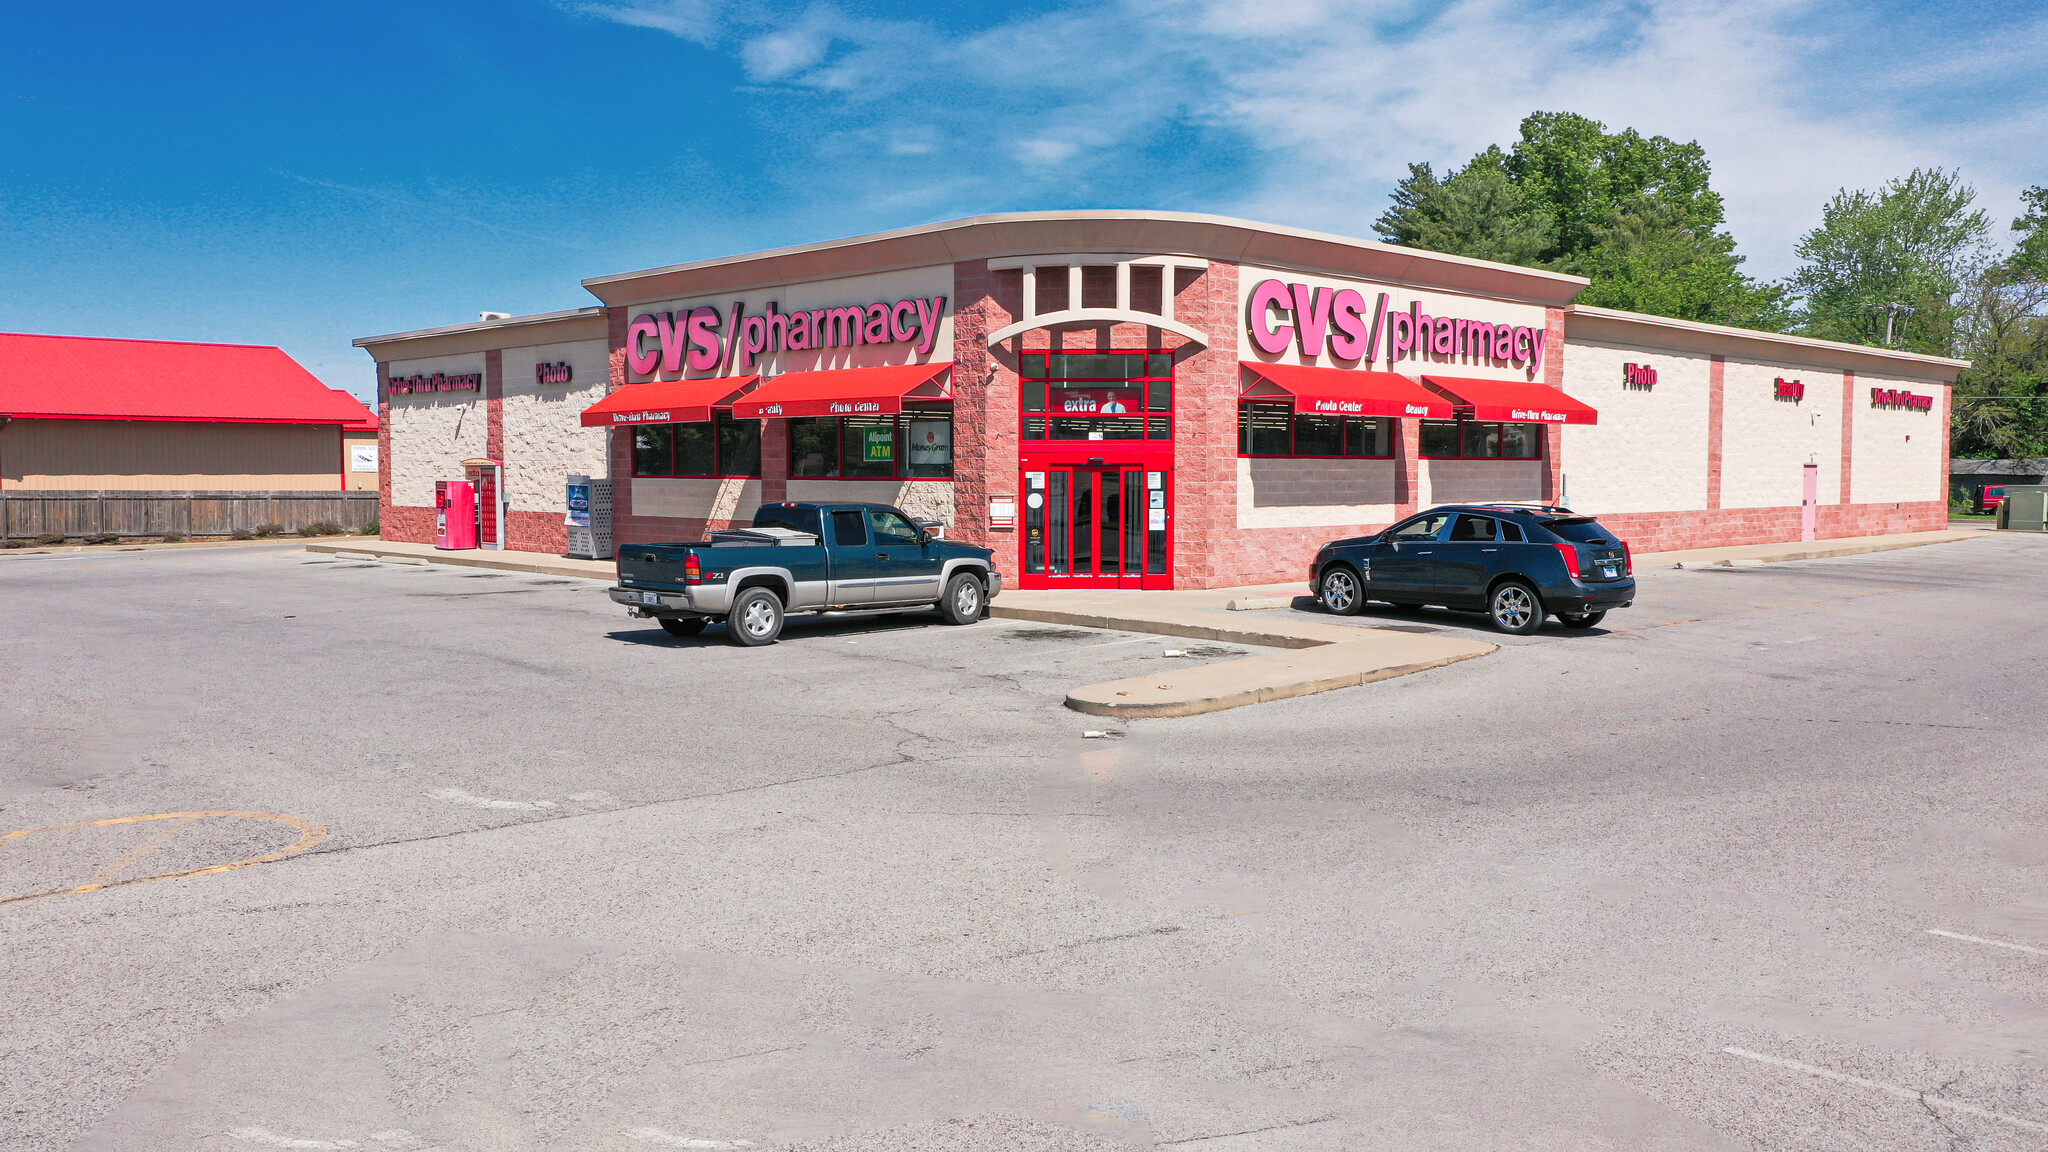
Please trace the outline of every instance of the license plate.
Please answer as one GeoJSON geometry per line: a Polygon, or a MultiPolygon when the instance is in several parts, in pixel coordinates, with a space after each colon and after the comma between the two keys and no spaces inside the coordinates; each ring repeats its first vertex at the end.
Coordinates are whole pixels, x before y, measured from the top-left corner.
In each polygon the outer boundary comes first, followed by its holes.
{"type": "Polygon", "coordinates": [[[1599,570],[1602,577],[1608,579],[1613,579],[1618,577],[1618,568],[1614,566],[1601,566],[1599,570]]]}
{"type": "Polygon", "coordinates": [[[641,597],[642,603],[648,605],[660,605],[660,598],[657,593],[649,592],[642,592],[641,597]]]}

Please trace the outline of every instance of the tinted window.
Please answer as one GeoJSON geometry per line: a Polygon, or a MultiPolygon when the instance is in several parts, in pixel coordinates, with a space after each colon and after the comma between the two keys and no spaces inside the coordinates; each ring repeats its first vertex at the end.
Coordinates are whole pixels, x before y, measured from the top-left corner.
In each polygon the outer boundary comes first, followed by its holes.
{"type": "Polygon", "coordinates": [[[1490,517],[1460,514],[1449,540],[1456,541],[1491,542],[1496,538],[1496,521],[1490,517]]]}
{"type": "Polygon", "coordinates": [[[1505,542],[1525,542],[1524,532],[1520,525],[1512,521],[1502,520],[1501,525],[1501,539],[1505,542]]]}
{"type": "Polygon", "coordinates": [[[1434,540],[1449,517],[1443,513],[1422,517],[1398,528],[1390,538],[1394,540],[1407,541],[1434,540]]]}
{"type": "Polygon", "coordinates": [[[863,546],[867,544],[866,516],[859,510],[836,510],[831,513],[835,543],[841,546],[863,546]]]}
{"type": "Polygon", "coordinates": [[[668,425],[644,425],[634,428],[634,473],[641,476],[665,476],[673,474],[673,427],[668,425]]]}
{"type": "Polygon", "coordinates": [[[1612,536],[1594,520],[1589,519],[1557,520],[1545,522],[1544,527],[1562,539],[1573,542],[1603,544],[1612,542],[1612,536]]]}
{"type": "Polygon", "coordinates": [[[710,422],[693,422],[671,425],[675,440],[676,474],[683,476],[710,477],[716,473],[712,428],[710,422]]]}
{"type": "Polygon", "coordinates": [[[1461,454],[1459,425],[1453,422],[1422,421],[1420,429],[1420,453],[1426,457],[1455,457],[1461,454]]]}
{"type": "Polygon", "coordinates": [[[775,527],[810,533],[822,537],[819,509],[783,504],[779,505],[766,505],[758,510],[752,523],[756,527],[775,527]]]}
{"type": "Polygon", "coordinates": [[[878,545],[893,544],[916,544],[919,538],[918,530],[893,511],[871,511],[869,515],[875,541],[878,545]]]}

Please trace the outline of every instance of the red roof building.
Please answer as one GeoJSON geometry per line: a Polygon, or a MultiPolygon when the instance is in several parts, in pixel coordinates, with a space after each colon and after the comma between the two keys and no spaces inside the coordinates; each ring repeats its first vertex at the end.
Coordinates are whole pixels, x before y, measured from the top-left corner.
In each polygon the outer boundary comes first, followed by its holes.
{"type": "Polygon", "coordinates": [[[239,491],[318,491],[350,487],[346,441],[376,431],[376,417],[356,398],[326,385],[276,347],[0,333],[0,489],[239,491]]]}

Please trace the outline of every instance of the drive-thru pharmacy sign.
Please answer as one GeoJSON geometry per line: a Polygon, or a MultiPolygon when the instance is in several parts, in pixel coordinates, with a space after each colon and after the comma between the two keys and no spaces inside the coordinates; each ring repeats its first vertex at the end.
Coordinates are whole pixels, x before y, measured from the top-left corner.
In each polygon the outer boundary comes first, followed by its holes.
{"type": "Polygon", "coordinates": [[[1901,390],[1871,387],[1871,407],[1876,408],[1889,408],[1922,411],[1931,411],[1934,398],[1932,396],[1915,394],[1901,390]]]}

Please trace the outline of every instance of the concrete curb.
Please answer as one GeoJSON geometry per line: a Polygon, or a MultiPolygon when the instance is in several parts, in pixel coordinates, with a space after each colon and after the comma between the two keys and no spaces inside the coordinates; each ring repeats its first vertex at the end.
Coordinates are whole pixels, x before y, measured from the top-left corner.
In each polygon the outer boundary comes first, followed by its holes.
{"type": "Polygon", "coordinates": [[[1981,538],[1976,535],[1939,540],[1923,540],[1811,549],[1769,556],[1710,560],[1681,561],[1671,565],[1675,570],[1694,570],[1711,567],[1749,567],[1781,562],[1839,557],[1961,542],[1981,538]]]}
{"type": "Polygon", "coordinates": [[[562,559],[558,562],[547,559],[506,559],[462,553],[450,553],[429,558],[417,555],[407,550],[380,547],[374,544],[309,544],[307,551],[413,565],[442,564],[524,573],[609,581],[615,578],[610,570],[595,572],[584,566],[599,562],[562,559]]]}
{"type": "MultiPolygon", "coordinates": [[[[1067,694],[1066,707],[1086,714],[1130,718],[1173,718],[1191,716],[1271,701],[1293,698],[1412,674],[1482,656],[1497,650],[1497,646],[1485,645],[1478,650],[1448,655],[1429,660],[1345,672],[1282,683],[1264,684],[1233,691],[1165,701],[1121,703],[1103,693],[1116,693],[1119,685],[1139,685],[1156,677],[1144,677],[1089,686],[1067,694]]],[[[1215,666],[1221,668],[1245,662],[1241,660],[1215,666]]],[[[1349,644],[1325,646],[1343,648],[1349,644]]]]}
{"type": "Polygon", "coordinates": [[[990,603],[989,615],[995,617],[1130,632],[1177,636],[1265,647],[1300,649],[1325,646],[1329,641],[1250,629],[1187,624],[1176,622],[1069,612],[1035,608],[1005,607],[999,599],[990,603]]]}

